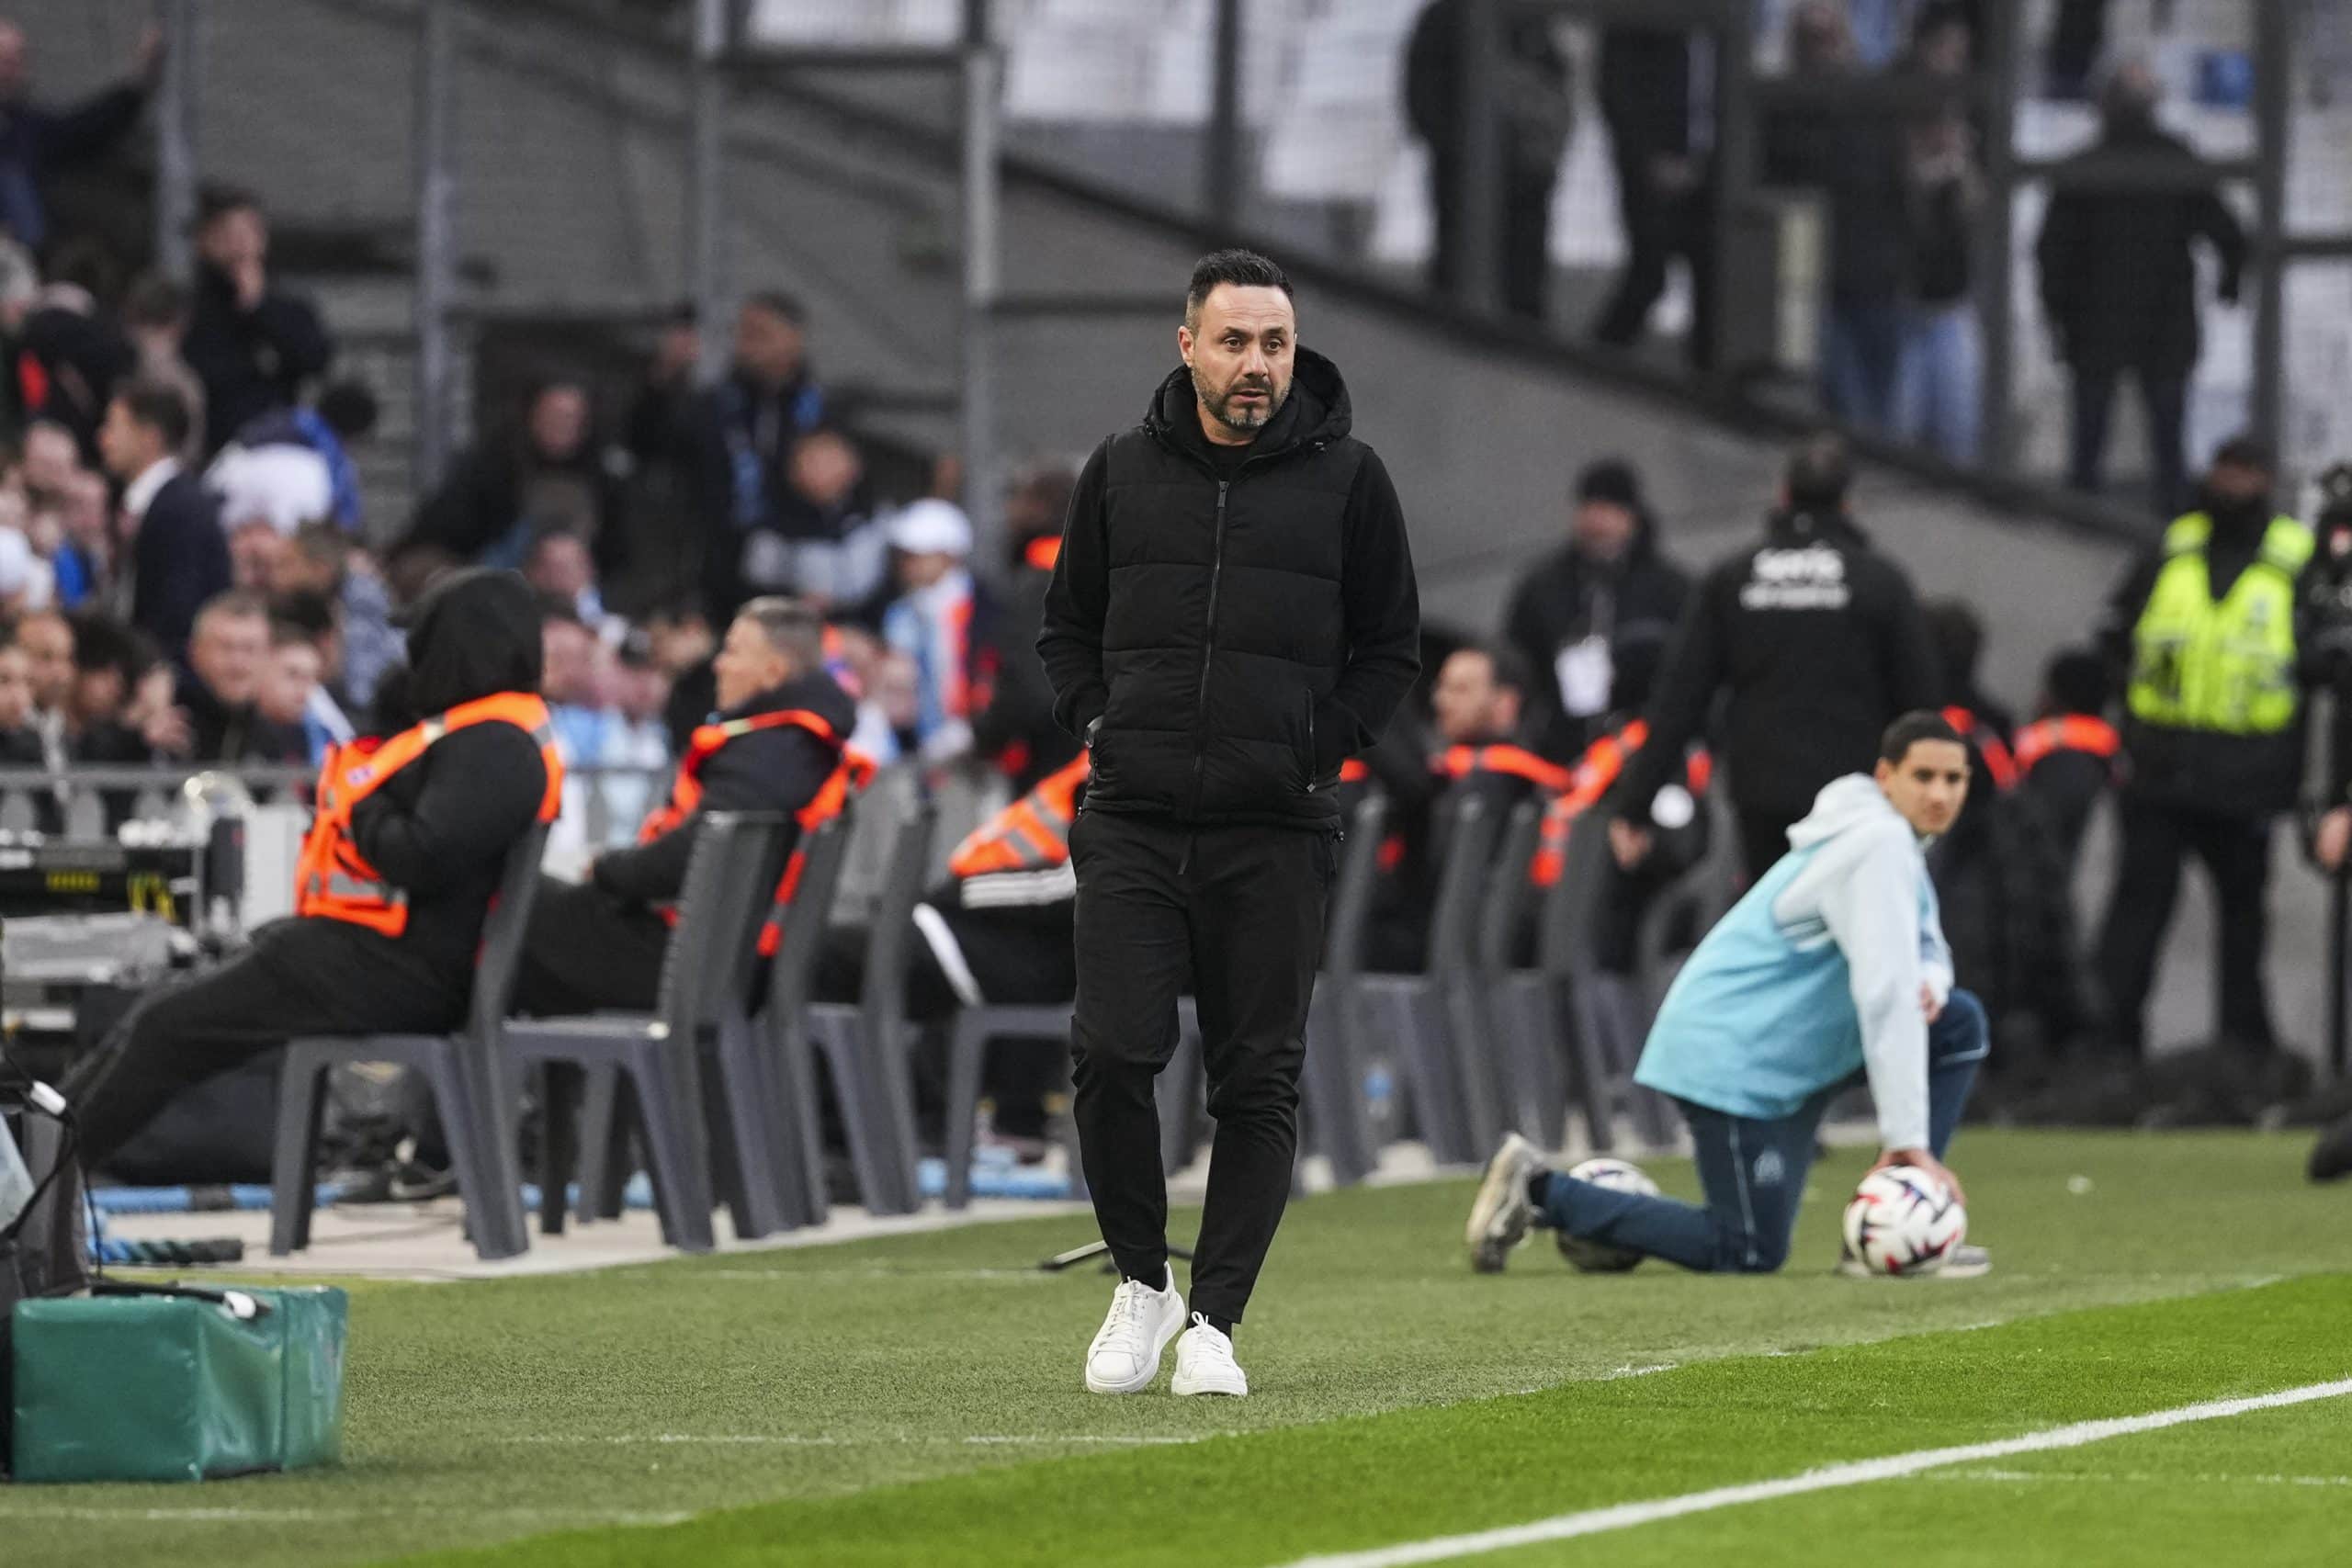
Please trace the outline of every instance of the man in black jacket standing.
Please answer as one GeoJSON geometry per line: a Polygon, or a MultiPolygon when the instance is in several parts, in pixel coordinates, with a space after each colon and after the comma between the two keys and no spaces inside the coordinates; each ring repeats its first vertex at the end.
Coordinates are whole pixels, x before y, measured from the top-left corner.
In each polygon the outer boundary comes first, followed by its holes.
{"type": "Polygon", "coordinates": [[[1894,564],[1874,551],[1845,509],[1851,471],[1844,442],[1834,434],[1818,434],[1798,446],[1786,469],[1782,506],[1771,515],[1764,541],[1711,569],[1686,613],[1649,711],[1650,739],[1626,770],[1611,832],[1619,862],[1630,870],[1648,853],[1647,804],[1682,764],[1687,744],[1700,734],[1719,691],[1728,694],[1717,755],[1725,764],[1749,876],[1758,877],[1787,851],[1786,829],[1809,812],[1815,794],[1834,778],[1870,768],[1879,735],[1898,715],[1936,705],[1941,680],[1924,617],[1907,580],[1894,564]]]}
{"type": "Polygon", "coordinates": [[[1351,431],[1351,401],[1336,366],[1298,346],[1291,288],[1282,269],[1261,255],[1233,250],[1204,256],[1193,271],[1178,344],[1185,363],[1160,385],[1142,423],[1098,446],[1079,479],[1038,642],[1062,725],[1091,748],[1093,777],[1071,844],[1078,878],[1074,1110],[1098,1221],[1123,1280],[1085,1365],[1091,1392],[1141,1393],[1186,1315],[1167,1261],[1166,1202],[1152,1082],[1173,1051],[1179,994],[1196,997],[1216,1134],[1194,1266],[1193,1326],[1179,1348],[1173,1393],[1247,1393],[1230,1343],[1283,1212],[1291,1181],[1306,1021],[1340,826],[1335,787],[1344,760],[1374,741],[1418,673],[1419,606],[1402,513],[1383,464],[1351,431]]]}
{"type": "Polygon", "coordinates": [[[582,885],[545,884],[534,908],[515,986],[517,1010],[548,1017],[612,1009],[649,1010],[655,1005],[671,931],[668,914],[681,892],[702,815],[709,811],[796,813],[810,804],[840,764],[843,742],[855,723],[854,706],[822,665],[822,620],[814,609],[797,601],[768,596],[743,605],[713,663],[718,711],[689,735],[670,803],[650,818],[638,845],[601,855],[582,885]]]}

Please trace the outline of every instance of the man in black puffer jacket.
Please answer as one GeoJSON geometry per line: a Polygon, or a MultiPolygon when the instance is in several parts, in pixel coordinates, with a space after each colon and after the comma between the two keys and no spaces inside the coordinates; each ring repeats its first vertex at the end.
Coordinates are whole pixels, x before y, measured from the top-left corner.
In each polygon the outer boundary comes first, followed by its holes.
{"type": "Polygon", "coordinates": [[[1178,341],[1186,364],[1160,386],[1142,425],[1108,438],[1089,459],[1074,496],[1038,641],[1061,724],[1092,749],[1092,781],[1070,844],[1078,877],[1074,1110],[1096,1213],[1123,1282],[1087,1359],[1087,1386],[1101,1393],[1145,1389],[1185,1314],[1169,1269],[1153,1079],[1173,1051],[1179,994],[1197,997],[1216,1134],[1211,1182],[1193,1269],[1194,1326],[1179,1348],[1174,1393],[1247,1393],[1230,1344],[1289,1193],[1305,1027],[1340,827],[1336,788],[1342,762],[1375,739],[1418,673],[1419,602],[1401,511],[1383,464],[1351,431],[1349,394],[1331,362],[1297,347],[1290,284],[1275,264],[1248,252],[1218,252],[1194,266],[1178,341]]]}

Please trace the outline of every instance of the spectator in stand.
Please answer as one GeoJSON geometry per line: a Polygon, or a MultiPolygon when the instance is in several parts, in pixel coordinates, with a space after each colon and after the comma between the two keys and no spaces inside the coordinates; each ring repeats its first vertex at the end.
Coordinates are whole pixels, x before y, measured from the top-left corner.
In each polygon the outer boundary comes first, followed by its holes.
{"type": "Polygon", "coordinates": [[[294,742],[292,754],[271,760],[318,764],[332,746],[350,743],[356,733],[323,683],[327,664],[313,628],[281,619],[270,623],[268,656],[258,684],[256,705],[260,719],[277,733],[294,742]]]}
{"type": "Polygon", "coordinates": [[[15,379],[26,417],[55,421],[72,431],[81,459],[95,459],[96,431],[114,389],[136,371],[137,353],[109,312],[120,272],[111,254],[95,242],[78,238],[60,247],[50,266],[48,281],[37,291],[16,335],[15,379]]]}
{"type": "Polygon", "coordinates": [[[322,389],[316,407],[277,410],[248,423],[219,454],[207,474],[208,484],[222,495],[227,516],[264,515],[287,535],[309,521],[330,520],[345,533],[357,535],[362,525],[361,495],[349,447],[373,431],[379,412],[373,395],[356,381],[339,381],[322,389]]]}
{"type": "Polygon", "coordinates": [[[610,682],[614,720],[606,740],[606,764],[625,771],[604,781],[605,802],[616,825],[639,823],[655,804],[655,783],[671,763],[673,753],[663,716],[670,695],[670,682],[653,658],[651,639],[640,629],[630,631],[619,643],[600,645],[604,678],[610,682]]]}
{"type": "MultiPolygon", "coordinates": [[[[613,726],[611,714],[601,705],[597,683],[598,638],[567,603],[544,597],[539,598],[543,654],[541,694],[548,704],[560,757],[571,774],[564,783],[564,808],[550,838],[549,859],[558,867],[581,867],[605,845],[590,836],[590,800],[598,783],[579,772],[603,767],[613,726]]],[[[607,823],[608,831],[626,830],[628,823],[607,823]]]]}
{"type": "Polygon", "coordinates": [[[266,595],[281,577],[289,549],[288,538],[267,519],[251,519],[231,525],[224,516],[223,526],[228,535],[232,587],[266,595]]]}
{"type": "Polygon", "coordinates": [[[1895,434],[1963,467],[1975,461],[1980,422],[1981,371],[1972,296],[1970,264],[1977,220],[1987,197],[1964,94],[1973,65],[1973,40],[1963,7],[1954,0],[1938,0],[1920,13],[1908,69],[1919,81],[1929,106],[1906,127],[1910,252],[1909,286],[1905,299],[1894,413],[1895,434]]]}
{"type": "MultiPolygon", "coordinates": [[[[1829,302],[1822,345],[1823,399],[1829,413],[1866,427],[1884,427],[1893,417],[1902,343],[1902,295],[1909,265],[1904,139],[1883,117],[1833,102],[1804,102],[1772,113],[1763,125],[1763,172],[1766,182],[1823,191],[1829,209],[1829,302]]],[[[1824,87],[1860,77],[1861,68],[1847,12],[1833,0],[1804,0],[1791,15],[1791,77],[1824,87]]]]}
{"type": "Polygon", "coordinates": [[[1603,28],[1596,79],[1603,117],[1610,130],[1626,258],[1625,267],[1592,330],[1598,342],[1628,348],[1640,343],[1655,306],[1667,288],[1668,264],[1679,256],[1689,267],[1694,310],[1684,350],[1694,369],[1712,362],[1713,215],[1706,150],[1694,143],[1691,33],[1676,28],[1630,23],[1603,28]]]}
{"type": "MultiPolygon", "coordinates": [[[[1006,773],[1016,795],[1024,795],[1069,762],[1083,748],[1053,717],[1053,694],[1041,660],[1023,638],[1002,649],[1003,660],[986,706],[974,721],[976,749],[1006,773]]],[[[1051,463],[1018,477],[1009,490],[1004,517],[1010,546],[1010,589],[1003,624],[1014,629],[1040,625],[1077,473],[1066,465],[1051,463]]]]}
{"type": "Polygon", "coordinates": [[[704,533],[705,589],[713,623],[731,619],[735,608],[755,592],[748,584],[746,556],[759,532],[782,536],[784,525],[778,514],[792,483],[791,460],[800,437],[819,429],[826,420],[826,398],[808,367],[804,312],[797,300],[778,292],[763,292],[745,300],[738,314],[732,366],[726,378],[693,404],[686,427],[676,434],[693,479],[695,518],[704,533]]]}
{"type": "Polygon", "coordinates": [[[50,241],[46,183],[53,171],[101,157],[121,143],[137,125],[163,63],[162,33],[152,25],[141,32],[130,73],[122,82],[71,107],[53,110],[29,103],[29,50],[24,30],[13,23],[0,22],[0,226],[29,250],[40,254],[50,241]]]}
{"type": "MultiPolygon", "coordinates": [[[[1558,40],[1550,17],[1497,15],[1498,81],[1500,101],[1499,230],[1493,241],[1498,303],[1510,315],[1543,321],[1550,267],[1548,239],[1552,197],[1576,118],[1570,58],[1558,40]]],[[[1419,14],[1407,47],[1404,90],[1408,120],[1427,147],[1435,234],[1430,286],[1434,292],[1458,302],[1468,286],[1460,148],[1467,116],[1461,107],[1463,37],[1468,7],[1462,0],[1433,0],[1419,14]]]]}
{"type": "Polygon", "coordinates": [[[65,737],[71,761],[97,764],[144,763],[162,751],[184,756],[189,749],[187,719],[171,699],[171,672],[149,640],[107,617],[85,615],[74,622],[74,675],[70,700],[65,710],[65,737]]]}
{"type": "Polygon", "coordinates": [[[191,297],[187,289],[161,273],[147,273],[136,279],[123,300],[122,323],[136,357],[135,373],[143,379],[176,389],[189,412],[189,436],[175,455],[191,472],[202,465],[205,453],[206,403],[203,384],[184,358],[183,347],[191,322],[191,297]]]}
{"type": "Polygon", "coordinates": [[[113,571],[111,493],[104,474],[80,469],[69,480],[61,507],[55,515],[59,540],[52,556],[52,569],[56,578],[58,604],[66,609],[77,608],[104,592],[113,571]]]}
{"type": "Polygon", "coordinates": [[[884,530],[874,522],[875,505],[861,451],[839,430],[822,429],[800,436],[792,446],[786,489],[777,497],[768,525],[754,528],[743,540],[740,569],[745,588],[761,594],[790,591],[827,610],[867,602],[884,586],[888,567],[884,530]]]}
{"type": "Polygon", "coordinates": [[[193,478],[182,472],[175,454],[186,439],[187,414],[176,393],[167,388],[134,381],[114,398],[99,436],[107,468],[123,486],[123,513],[130,534],[130,624],[156,640],[169,658],[184,652],[198,608],[232,585],[230,555],[213,500],[193,478]]]}
{"type": "Polygon", "coordinates": [[[205,385],[209,432],[216,449],[263,414],[297,406],[307,383],[329,368],[334,346],[310,301],[272,286],[268,269],[269,230],[255,197],[241,192],[209,197],[196,232],[199,264],[191,322],[183,344],[184,357],[205,385]]]}
{"type": "Polygon", "coordinates": [[[36,507],[62,502],[78,474],[84,472],[79,446],[69,429],[53,420],[38,420],[28,424],[24,431],[17,473],[28,499],[36,507]]]}
{"type": "Polygon", "coordinates": [[[316,596],[335,605],[341,655],[336,686],[354,712],[372,709],[379,686],[388,671],[405,663],[404,638],[391,624],[390,596],[383,577],[336,525],[313,522],[295,532],[270,587],[277,596],[316,596]]]}
{"type": "Polygon", "coordinates": [[[606,615],[599,592],[596,565],[588,547],[580,535],[565,527],[554,526],[536,534],[526,550],[522,564],[523,575],[537,594],[568,604],[582,621],[592,628],[602,626],[606,615]]]}
{"type": "Polygon", "coordinates": [[[72,697],[74,676],[74,634],[70,621],[59,611],[52,609],[29,614],[17,622],[16,643],[27,654],[32,725],[43,742],[42,765],[57,770],[66,764],[67,712],[72,697]]]}
{"type": "Polygon", "coordinates": [[[24,528],[24,503],[20,496],[0,495],[0,619],[9,618],[27,610],[45,608],[53,599],[54,581],[47,563],[38,556],[24,528]]]}
{"type": "Polygon", "coordinates": [[[1507,618],[1505,637],[1537,683],[1529,694],[1534,722],[1531,744],[1552,761],[1573,763],[1596,738],[1611,704],[1617,665],[1637,646],[1655,655],[1670,639],[1690,592],[1689,579],[1659,551],[1657,528],[1634,469],[1622,459],[1607,458],[1589,466],[1577,479],[1568,542],[1537,563],[1516,589],[1507,618]]]}
{"type": "Polygon", "coordinates": [[[44,750],[36,718],[31,676],[31,661],[27,650],[17,640],[0,644],[0,768],[43,767],[44,750]]]}
{"type": "Polygon", "coordinates": [[[916,746],[922,758],[932,765],[954,761],[971,751],[976,695],[990,685],[1000,660],[989,637],[993,626],[989,604],[967,566],[973,541],[970,523],[959,507],[948,502],[925,498],[896,513],[886,526],[901,594],[883,612],[882,633],[890,649],[912,660],[917,674],[916,746]]]}
{"type": "Polygon", "coordinates": [[[544,381],[532,390],[520,428],[492,433],[458,457],[443,483],[421,508],[409,541],[436,545],[462,562],[520,568],[537,532],[567,529],[589,543],[599,571],[609,577],[625,568],[625,536],[617,525],[620,493],[616,454],[607,450],[597,434],[589,392],[578,380],[558,378],[544,381]]]}
{"type": "Polygon", "coordinates": [[[187,748],[182,756],[198,761],[284,761],[303,755],[300,728],[287,728],[266,718],[256,708],[272,647],[268,605],[256,594],[233,590],[211,600],[198,615],[189,643],[187,668],[179,674],[175,701],[187,721],[187,748]]]}
{"type": "Polygon", "coordinates": [[[2245,233],[2220,193],[2218,175],[2198,181],[2204,164],[2191,146],[2159,124],[2160,85],[2146,63],[2132,61],[2116,71],[2101,96],[2102,136],[2066,173],[2079,179],[2102,164],[2119,165],[2115,187],[2064,182],[2052,197],[2036,248],[2043,310],[2073,383],[2069,483],[2087,492],[2100,490],[2115,390],[2127,370],[2138,384],[2149,434],[2152,503],[2168,520],[2186,502],[2184,434],[2190,378],[2201,351],[2196,247],[2200,240],[2215,253],[2218,297],[2225,305],[2237,302],[2247,250],[2245,233]],[[2191,176],[2192,185],[2179,189],[2134,188],[2126,164],[2191,176]]]}
{"type": "Polygon", "coordinates": [[[886,767],[920,754],[921,676],[914,658],[894,649],[883,650],[873,661],[856,708],[856,726],[850,741],[852,747],[886,767]]]}

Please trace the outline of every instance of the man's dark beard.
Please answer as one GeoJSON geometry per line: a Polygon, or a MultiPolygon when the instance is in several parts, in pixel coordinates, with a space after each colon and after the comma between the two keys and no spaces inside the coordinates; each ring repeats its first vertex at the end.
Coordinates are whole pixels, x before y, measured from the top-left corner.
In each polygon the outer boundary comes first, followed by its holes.
{"type": "Polygon", "coordinates": [[[1242,423],[1233,416],[1230,393],[1222,396],[1213,393],[1195,368],[1192,376],[1198,400],[1213,419],[1229,430],[1252,434],[1261,431],[1287,400],[1288,388],[1283,389],[1278,392],[1272,387],[1236,386],[1236,391],[1256,390],[1266,394],[1267,400],[1262,416],[1250,423],[1242,423]]]}

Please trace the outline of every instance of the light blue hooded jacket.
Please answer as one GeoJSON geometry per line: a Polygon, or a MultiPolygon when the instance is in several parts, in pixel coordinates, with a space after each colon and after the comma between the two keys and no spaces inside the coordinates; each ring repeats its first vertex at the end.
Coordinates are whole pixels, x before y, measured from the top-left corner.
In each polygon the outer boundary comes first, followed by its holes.
{"type": "Polygon", "coordinates": [[[1704,938],[1673,983],[1648,1037],[1635,1081],[1681,1100],[1745,1119],[1775,1120],[1792,1114],[1811,1097],[1866,1068],[1885,1148],[1925,1147],[1928,1142],[1927,1022],[1920,1000],[1923,986],[1942,1004],[1952,985],[1951,963],[1920,840],[1870,776],[1850,774],[1824,787],[1808,817],[1790,829],[1791,849],[1704,938]]]}

